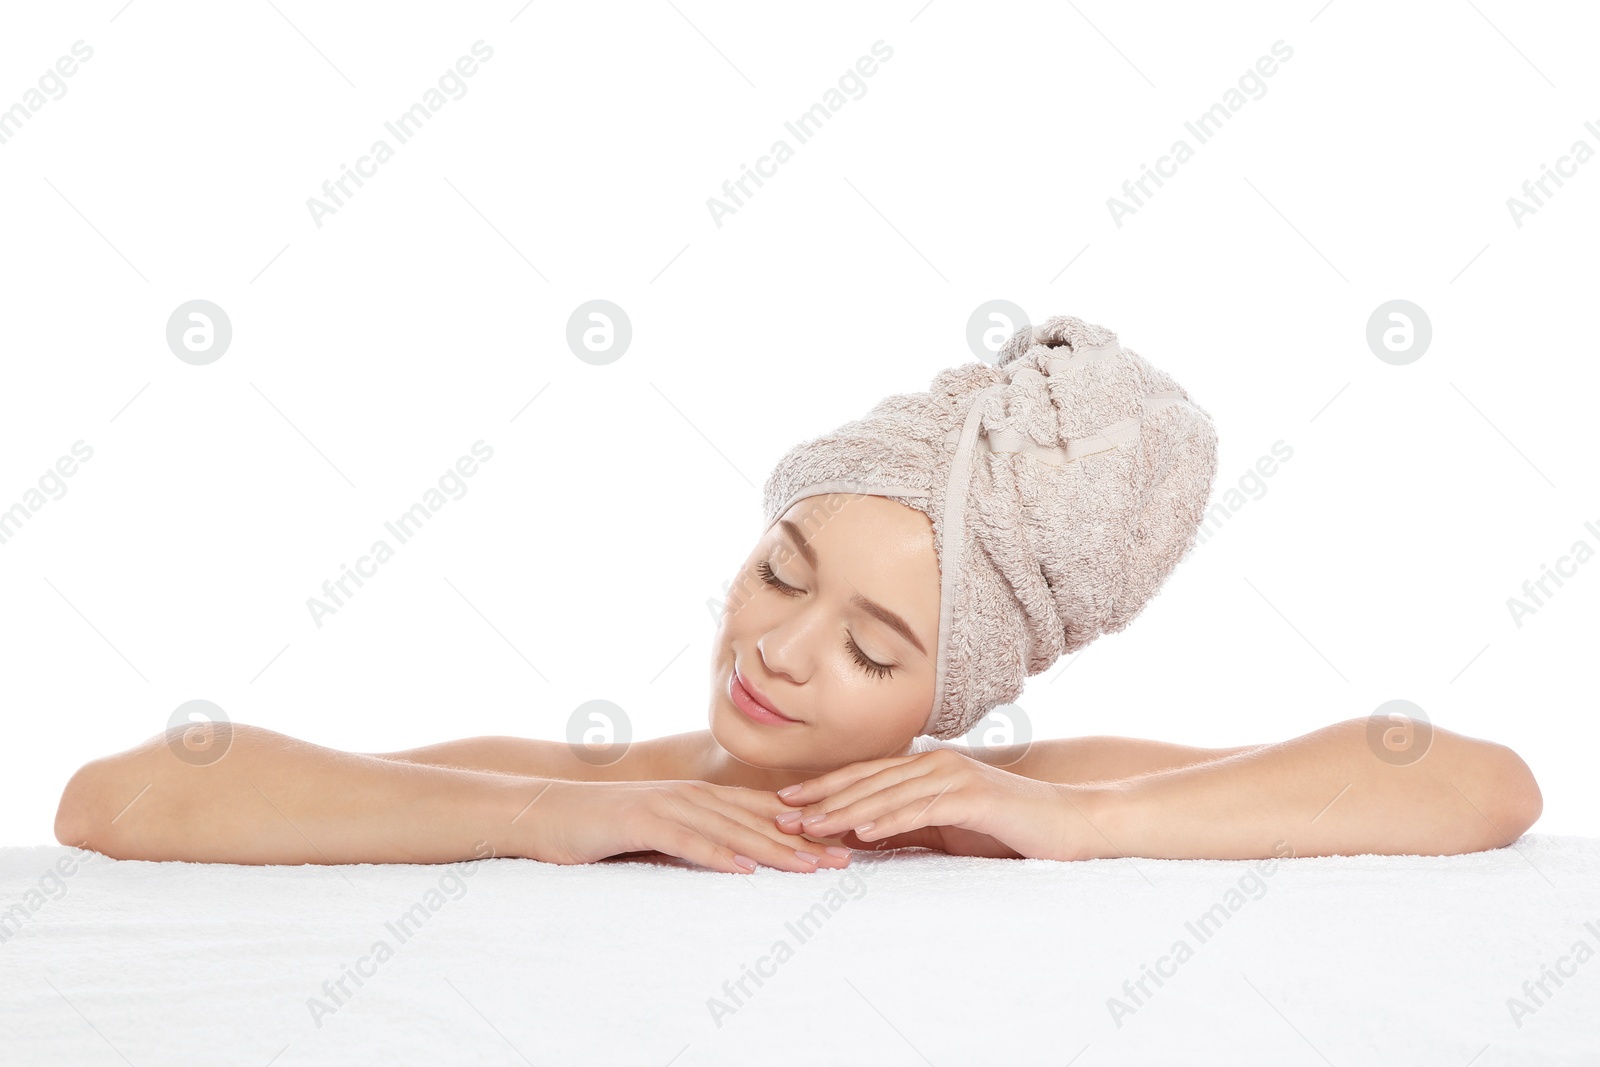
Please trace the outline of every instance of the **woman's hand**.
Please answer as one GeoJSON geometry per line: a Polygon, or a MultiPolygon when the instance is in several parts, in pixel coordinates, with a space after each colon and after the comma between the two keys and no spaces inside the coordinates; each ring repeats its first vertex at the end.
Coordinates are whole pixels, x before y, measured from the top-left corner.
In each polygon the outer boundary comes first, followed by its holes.
{"type": "Polygon", "coordinates": [[[775,793],[688,780],[597,782],[555,780],[515,821],[528,820],[528,857],[557,864],[580,864],[633,852],[660,852],[724,872],[748,874],[759,864],[795,873],[848,866],[849,849],[827,850],[827,846],[777,828],[773,817],[789,808],[775,793]],[[746,858],[754,862],[749,868],[738,862],[746,858]]]}
{"type": "Polygon", "coordinates": [[[1074,803],[1074,787],[1037,781],[990,766],[949,748],[929,752],[854,763],[777,792],[789,807],[780,826],[788,832],[827,838],[832,835],[863,850],[919,846],[961,855],[1007,858],[1083,859],[1099,854],[1092,842],[1098,837],[1079,803],[1074,803]]]}

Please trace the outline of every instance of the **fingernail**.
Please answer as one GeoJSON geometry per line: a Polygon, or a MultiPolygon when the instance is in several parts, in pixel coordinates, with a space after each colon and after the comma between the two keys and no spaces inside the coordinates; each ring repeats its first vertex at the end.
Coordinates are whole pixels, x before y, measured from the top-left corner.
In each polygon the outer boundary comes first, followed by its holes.
{"type": "Polygon", "coordinates": [[[737,854],[733,857],[736,864],[746,868],[751,872],[757,867],[756,861],[742,855],[737,854]]]}
{"type": "Polygon", "coordinates": [[[850,850],[846,848],[838,846],[827,846],[825,850],[827,853],[838,858],[848,858],[851,854],[850,850]]]}
{"type": "Polygon", "coordinates": [[[777,791],[777,796],[787,799],[795,795],[800,791],[802,784],[794,784],[777,791]]]}
{"type": "Polygon", "coordinates": [[[858,836],[867,832],[870,831],[875,824],[872,821],[855,828],[855,831],[858,836]]]}
{"type": "Polygon", "coordinates": [[[812,854],[796,849],[794,851],[796,856],[806,862],[814,864],[818,861],[818,857],[812,854]]]}
{"type": "Polygon", "coordinates": [[[776,821],[779,825],[788,826],[801,819],[801,811],[791,811],[780,814],[776,816],[776,821]]]}
{"type": "Polygon", "coordinates": [[[802,820],[802,824],[808,826],[813,826],[819,823],[826,818],[828,813],[820,813],[806,817],[802,820]]]}

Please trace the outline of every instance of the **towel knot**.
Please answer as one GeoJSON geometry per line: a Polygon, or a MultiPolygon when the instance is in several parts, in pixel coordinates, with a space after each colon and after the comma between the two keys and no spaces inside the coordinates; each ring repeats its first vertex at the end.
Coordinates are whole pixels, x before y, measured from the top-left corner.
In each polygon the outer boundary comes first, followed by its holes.
{"type": "Polygon", "coordinates": [[[980,397],[981,410],[976,447],[994,454],[1025,455],[1054,467],[1128,444],[1149,412],[1188,399],[1181,391],[1146,379],[1139,361],[1127,359],[1114,331],[1070,316],[1054,316],[1043,325],[1022,327],[1002,346],[995,374],[998,388],[980,397]]]}

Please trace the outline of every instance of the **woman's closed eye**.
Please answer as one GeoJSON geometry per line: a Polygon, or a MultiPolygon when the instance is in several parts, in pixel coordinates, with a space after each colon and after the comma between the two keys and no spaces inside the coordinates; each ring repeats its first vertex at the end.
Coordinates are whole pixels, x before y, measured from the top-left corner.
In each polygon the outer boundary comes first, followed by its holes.
{"type": "Polygon", "coordinates": [[[846,649],[865,672],[875,677],[881,678],[890,676],[893,668],[879,664],[865,656],[853,640],[847,634],[846,641],[846,649]]]}
{"type": "MultiPolygon", "coordinates": [[[[894,671],[892,666],[880,664],[867,657],[847,632],[845,647],[850,656],[865,673],[877,678],[890,677],[894,671]]],[[[768,561],[761,561],[756,568],[762,581],[785,596],[800,596],[803,591],[787,584],[777,577],[768,561]]]]}
{"type": "Polygon", "coordinates": [[[768,561],[761,561],[757,567],[758,574],[765,583],[783,593],[790,596],[799,595],[802,591],[785,583],[777,577],[768,561]]]}

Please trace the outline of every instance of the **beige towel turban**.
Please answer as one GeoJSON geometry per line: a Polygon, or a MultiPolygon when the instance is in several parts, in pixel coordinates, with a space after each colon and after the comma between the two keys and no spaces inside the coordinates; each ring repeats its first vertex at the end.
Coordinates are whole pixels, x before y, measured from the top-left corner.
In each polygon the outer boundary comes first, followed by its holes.
{"type": "Polygon", "coordinates": [[[1175,380],[1120,343],[1112,330],[1059,315],[1041,326],[1020,328],[1000,349],[997,363],[971,362],[940,371],[927,392],[889,395],[863,417],[794,447],[780,460],[764,485],[763,506],[767,529],[801,498],[828,493],[879,495],[928,514],[941,574],[941,602],[934,702],[922,732],[941,739],[961,737],[991,709],[1017,699],[1027,679],[1102,634],[1123,630],[1140,612],[1194,543],[1217,469],[1217,437],[1212,420],[1175,380]]]}

